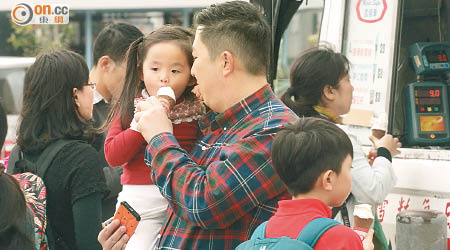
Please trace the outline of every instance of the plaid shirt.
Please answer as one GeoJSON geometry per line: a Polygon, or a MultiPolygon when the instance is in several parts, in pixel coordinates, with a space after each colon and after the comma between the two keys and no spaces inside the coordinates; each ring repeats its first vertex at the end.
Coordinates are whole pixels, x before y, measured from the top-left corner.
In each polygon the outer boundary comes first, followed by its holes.
{"type": "Polygon", "coordinates": [[[249,238],[256,227],[264,221],[269,219],[276,210],[278,200],[290,198],[284,185],[272,166],[271,157],[271,146],[274,135],[283,124],[293,121],[297,118],[273,93],[268,84],[252,95],[241,101],[221,114],[210,112],[199,122],[203,138],[193,148],[190,155],[182,149],[171,133],[162,133],[152,138],[147,148],[145,159],[147,164],[153,168],[152,178],[164,197],[168,200],[171,208],[163,228],[159,249],[181,249],[185,250],[200,249],[235,249],[237,245],[249,238]]]}

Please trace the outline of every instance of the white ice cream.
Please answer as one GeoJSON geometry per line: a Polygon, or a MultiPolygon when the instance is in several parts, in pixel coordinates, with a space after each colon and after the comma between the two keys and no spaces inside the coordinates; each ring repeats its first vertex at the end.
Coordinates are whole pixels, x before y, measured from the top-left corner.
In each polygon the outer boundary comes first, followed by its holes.
{"type": "Polygon", "coordinates": [[[371,119],[372,125],[371,129],[374,129],[386,131],[387,129],[387,120],[386,113],[378,113],[380,114],[375,114],[371,119]]]}
{"type": "Polygon", "coordinates": [[[172,98],[172,99],[176,101],[176,99],[173,89],[171,87],[165,86],[167,87],[162,87],[158,89],[157,94],[157,96],[168,96],[172,98]]]}
{"type": "Polygon", "coordinates": [[[367,204],[362,204],[358,205],[355,205],[354,208],[354,213],[353,211],[354,216],[357,216],[362,219],[374,219],[373,212],[372,214],[372,209],[371,205],[367,204]]]}

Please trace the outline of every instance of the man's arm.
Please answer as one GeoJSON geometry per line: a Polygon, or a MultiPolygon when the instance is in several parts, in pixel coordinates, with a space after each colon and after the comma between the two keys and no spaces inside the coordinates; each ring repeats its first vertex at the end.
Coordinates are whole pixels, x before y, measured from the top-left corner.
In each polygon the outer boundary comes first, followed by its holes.
{"type": "Polygon", "coordinates": [[[146,163],[153,168],[152,179],[159,188],[161,192],[167,199],[177,215],[200,227],[213,229],[226,228],[254,208],[285,191],[284,185],[275,172],[271,160],[271,145],[275,129],[271,129],[244,138],[232,145],[225,145],[215,153],[220,154],[217,160],[213,161],[204,168],[197,165],[191,158],[187,152],[180,148],[176,140],[171,133],[162,133],[152,138],[146,152],[146,163]]]}

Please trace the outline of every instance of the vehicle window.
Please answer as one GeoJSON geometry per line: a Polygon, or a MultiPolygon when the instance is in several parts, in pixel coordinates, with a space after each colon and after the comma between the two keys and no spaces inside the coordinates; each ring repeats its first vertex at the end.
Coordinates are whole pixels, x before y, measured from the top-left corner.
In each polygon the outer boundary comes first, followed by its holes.
{"type": "Polygon", "coordinates": [[[290,67],[299,54],[304,51],[317,45],[322,17],[324,2],[323,0],[309,0],[302,3],[297,12],[293,17],[288,27],[284,33],[280,44],[279,57],[278,61],[277,76],[274,82],[274,89],[276,94],[278,95],[284,92],[289,86],[289,75],[290,67]]]}

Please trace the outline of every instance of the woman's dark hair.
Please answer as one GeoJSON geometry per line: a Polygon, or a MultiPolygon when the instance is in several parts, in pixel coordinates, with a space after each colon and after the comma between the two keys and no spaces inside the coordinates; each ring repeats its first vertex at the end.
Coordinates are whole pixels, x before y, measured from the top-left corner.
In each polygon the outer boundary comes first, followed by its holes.
{"type": "Polygon", "coordinates": [[[281,100],[299,116],[314,116],[316,112],[313,107],[319,104],[323,90],[328,85],[337,89],[339,81],[347,75],[349,70],[349,62],[345,55],[335,52],[325,44],[309,50],[301,54],[291,67],[290,74],[290,81],[291,85],[286,92],[282,95],[281,100]]]}
{"type": "Polygon", "coordinates": [[[7,117],[6,112],[1,104],[0,105],[0,153],[4,144],[7,132],[7,117]]]}
{"type": "MultiPolygon", "coordinates": [[[[166,25],[156,30],[143,37],[139,38],[130,45],[127,54],[127,66],[125,80],[123,89],[118,101],[113,106],[103,127],[104,130],[110,125],[116,114],[119,114],[122,129],[126,129],[129,125],[134,115],[134,100],[141,92],[145,87],[144,82],[140,79],[139,74],[148,51],[155,44],[163,42],[175,42],[185,53],[190,67],[192,67],[193,62],[192,47],[194,36],[191,29],[178,26],[170,26],[166,25]]],[[[191,91],[192,88],[186,88],[183,94],[185,97],[192,96],[191,91]]]]}
{"type": "Polygon", "coordinates": [[[84,86],[88,84],[89,72],[88,68],[82,56],[74,52],[64,50],[60,50],[40,55],[26,73],[24,83],[23,105],[20,117],[21,121],[18,133],[18,144],[24,152],[33,153],[38,153],[44,149],[49,143],[55,140],[64,138],[85,140],[89,142],[95,138],[95,131],[92,126],[92,121],[87,121],[82,118],[75,103],[73,92],[74,88],[81,90],[84,86]]]}
{"type": "Polygon", "coordinates": [[[311,191],[320,174],[328,170],[331,170],[338,174],[341,172],[342,165],[347,156],[353,157],[353,149],[352,144],[348,136],[344,131],[334,124],[322,118],[306,117],[308,118],[301,118],[295,122],[284,126],[276,135],[273,141],[272,148],[272,158],[275,169],[281,179],[286,185],[289,192],[293,195],[302,194],[311,191]]]}
{"type": "Polygon", "coordinates": [[[14,177],[8,174],[4,173],[4,166],[0,162],[0,241],[0,249],[17,249],[30,250],[34,249],[34,239],[30,239],[28,235],[23,230],[23,226],[25,222],[26,214],[26,204],[24,195],[18,183],[14,177]]]}

